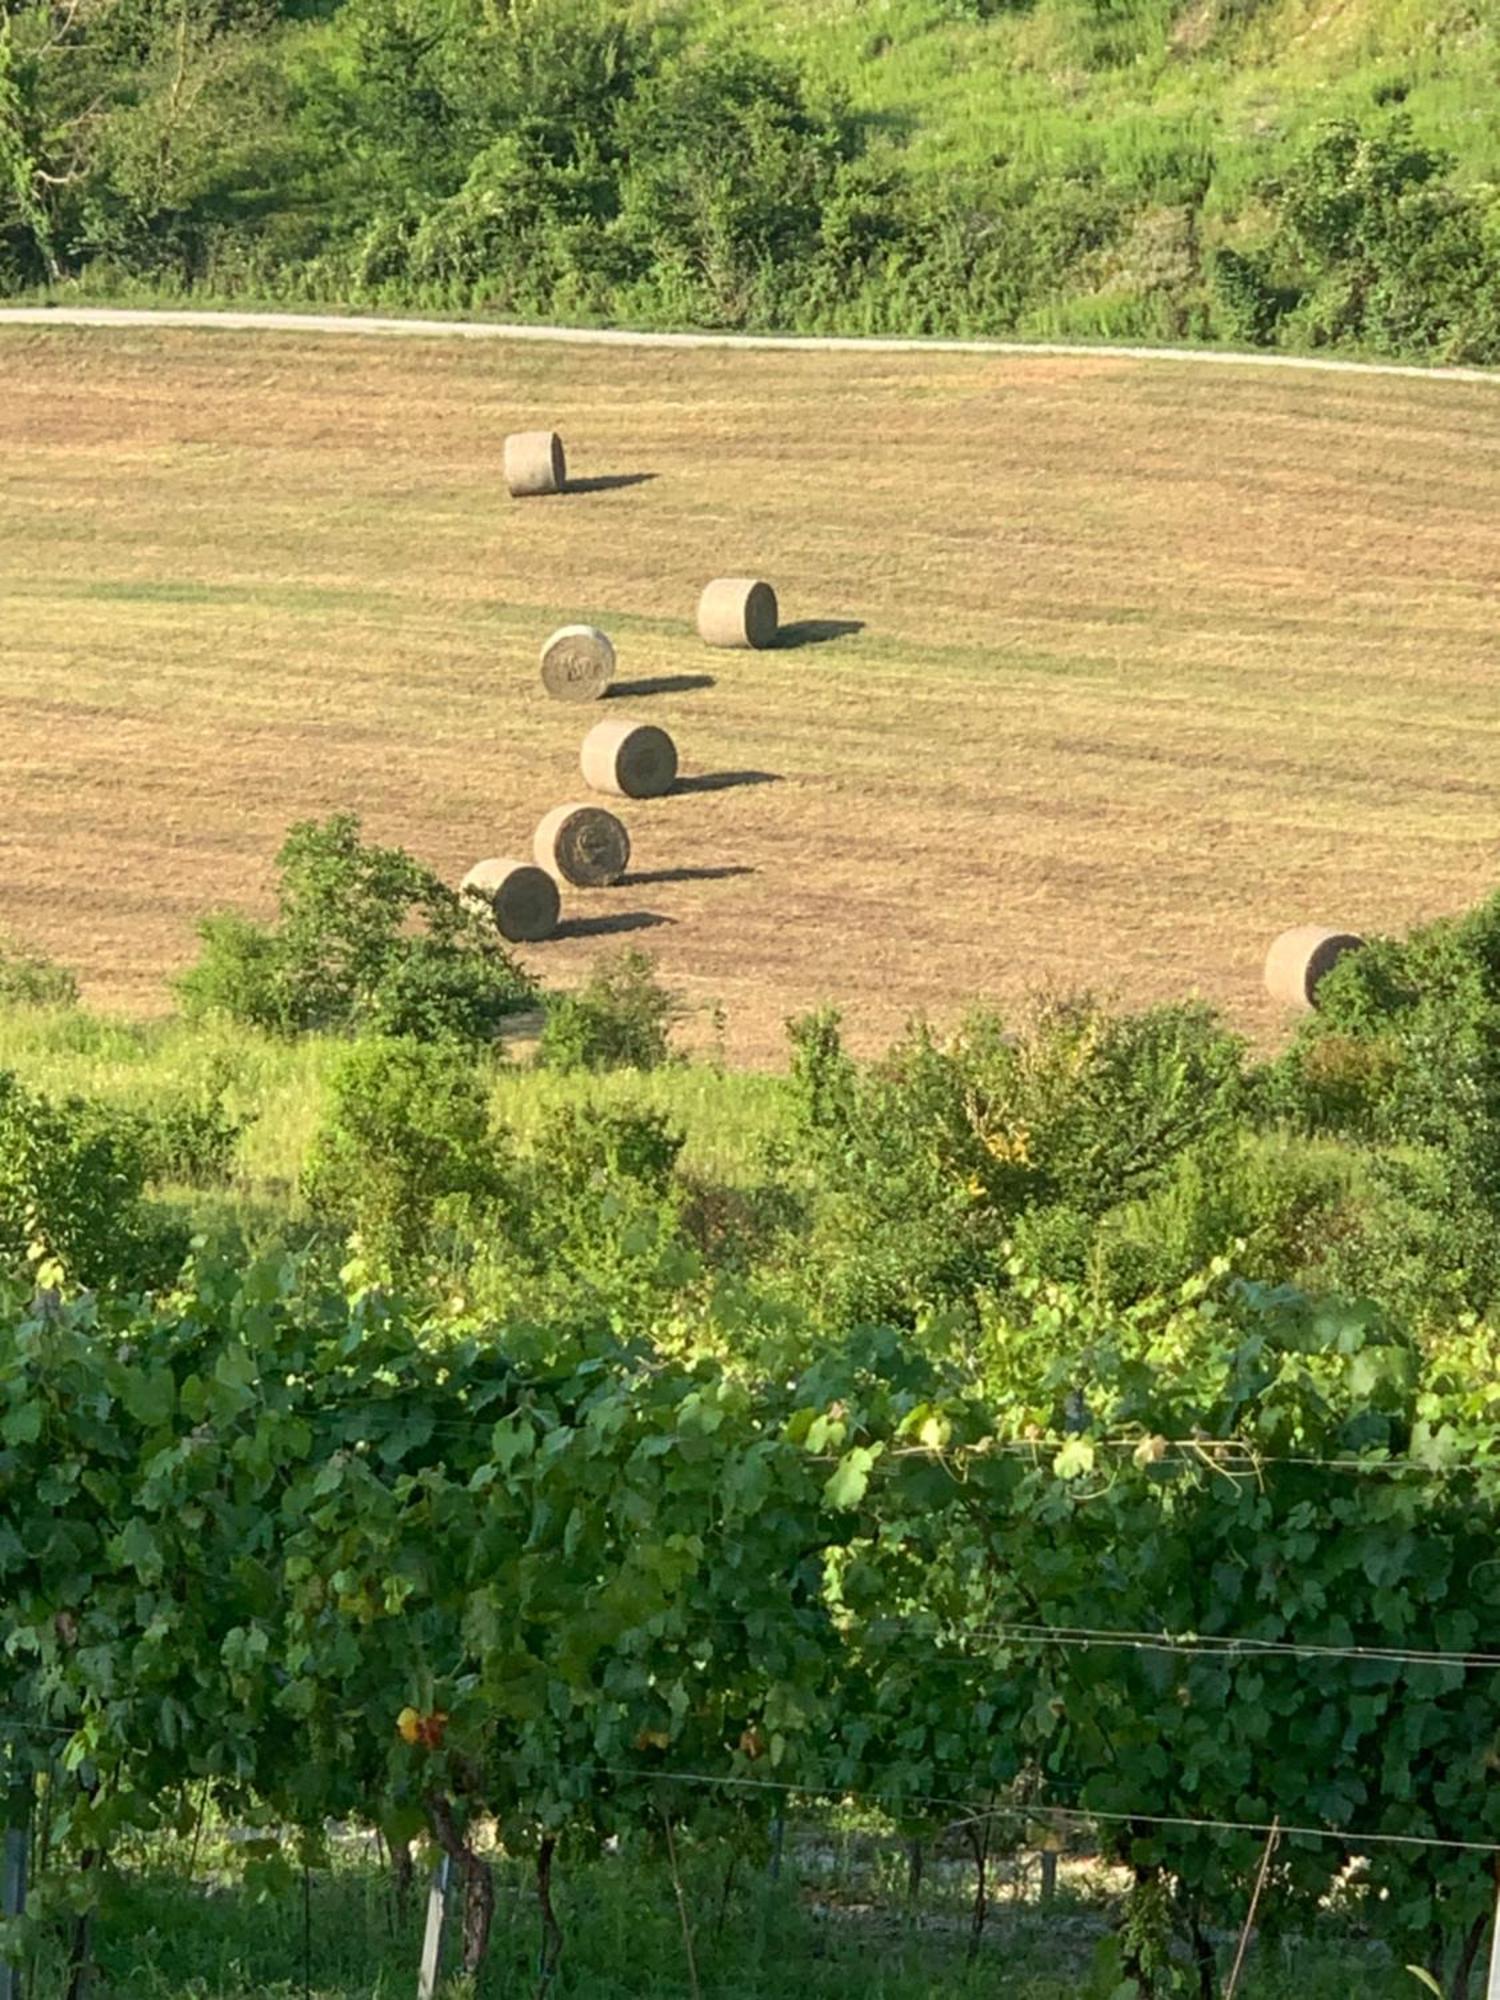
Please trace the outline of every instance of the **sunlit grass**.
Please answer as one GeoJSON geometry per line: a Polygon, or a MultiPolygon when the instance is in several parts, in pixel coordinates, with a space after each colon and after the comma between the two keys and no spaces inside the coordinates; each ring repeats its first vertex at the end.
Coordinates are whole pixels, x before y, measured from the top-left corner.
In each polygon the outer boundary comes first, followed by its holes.
{"type": "MultiPolygon", "coordinates": [[[[244,1201],[298,1211],[297,1183],[324,1113],[329,1075],[348,1043],[327,1035],[284,1040],[223,1024],[195,1024],[172,1018],[137,1023],[77,1009],[0,1008],[0,1069],[11,1069],[28,1085],[53,1097],[83,1096],[142,1113],[217,1076],[224,1078],[226,1109],[251,1120],[237,1150],[234,1185],[244,1201]]],[[[539,1067],[525,1044],[520,1055],[480,1058],[491,1073],[495,1120],[523,1144],[535,1138],[547,1116],[561,1108],[635,1108],[661,1111],[686,1138],[681,1163],[688,1175],[732,1186],[754,1180],[764,1145],[775,1135],[783,1115],[784,1082],[773,1073],[732,1071],[706,1061],[676,1063],[649,1072],[560,1073],[539,1067]]]]}

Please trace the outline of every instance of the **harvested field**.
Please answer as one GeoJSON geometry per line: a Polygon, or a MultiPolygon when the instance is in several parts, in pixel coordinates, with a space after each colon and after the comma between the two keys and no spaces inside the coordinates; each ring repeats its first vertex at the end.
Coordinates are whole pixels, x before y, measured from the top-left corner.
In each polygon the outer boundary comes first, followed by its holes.
{"type": "Polygon", "coordinates": [[[587,619],[613,635],[630,716],[668,728],[682,752],[683,787],[628,807],[633,872],[617,889],[569,892],[560,938],[523,955],[562,981],[633,929],[691,1001],[724,1003],[733,1056],[775,1061],[785,1015],[827,998],[845,1006],[856,1046],[876,1046],[917,1008],[947,1020],[971,996],[1013,1005],[1035,984],[1091,985],[1131,1003],[1200,991],[1257,1034],[1281,1021],[1260,980],[1269,939],[1304,919],[1383,929],[1472,902],[1500,876],[1500,393],[1489,386],[1049,357],[674,352],[244,334],[0,330],[0,763],[6,801],[0,925],[78,968],[93,1001],[157,1011],[206,905],[265,902],[273,851],[290,819],[347,807],[457,880],[476,854],[528,853],[536,821],[577,786],[579,719],[538,685],[537,648],[554,626],[587,619]],[[768,652],[709,651],[693,629],[697,592],[714,571],[775,578],[784,632],[768,652]],[[504,492],[503,436],[541,426],[564,434],[574,492],[520,506],[504,492]]]}

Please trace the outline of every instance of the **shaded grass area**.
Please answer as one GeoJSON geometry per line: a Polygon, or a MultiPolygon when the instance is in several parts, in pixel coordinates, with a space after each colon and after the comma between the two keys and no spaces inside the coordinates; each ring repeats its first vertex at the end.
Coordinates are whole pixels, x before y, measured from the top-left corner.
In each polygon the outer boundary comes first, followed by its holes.
{"type": "MultiPolygon", "coordinates": [[[[930,1865],[915,1905],[904,1894],[905,1859],[891,1842],[880,1852],[821,1825],[788,1837],[786,1867],[772,1880],[762,1854],[730,1861],[723,1847],[684,1845],[682,1868],[699,1992],[734,2000],[840,2000],[851,1993],[883,2000],[1063,2000],[1095,1990],[1095,1955],[1120,1915],[1114,1888],[1100,1868],[1083,1862],[1065,1869],[1057,1898],[1041,1906],[1034,1856],[993,1863],[990,1913],[971,1955],[973,1869],[955,1861],[930,1865]]],[[[97,2000],[407,2000],[415,1989],[427,1884],[422,1867],[404,1904],[361,1838],[336,1866],[258,1872],[199,1870],[197,1878],[149,1864],[116,1875],[94,1928],[97,2000]]],[[[565,1942],[551,1993],[611,2000],[694,1994],[670,1874],[660,1860],[628,1852],[591,1861],[565,1856],[553,1888],[565,1942]]],[[[1374,2000],[1393,2000],[1412,1989],[1405,1974],[1332,1918],[1322,1938],[1261,1936],[1239,1990],[1250,2000],[1339,2000],[1356,1984],[1374,2000]]],[[[489,1961],[474,1985],[453,1977],[451,1947],[445,2000],[494,2000],[536,1991],[537,1917],[529,1861],[497,1856],[497,1913],[489,1961]]],[[[31,2000],[60,2000],[63,1971],[46,1953],[28,1990],[31,2000]]],[[[1226,1921],[1220,1949],[1231,1951],[1233,1934],[1226,1921]]]]}

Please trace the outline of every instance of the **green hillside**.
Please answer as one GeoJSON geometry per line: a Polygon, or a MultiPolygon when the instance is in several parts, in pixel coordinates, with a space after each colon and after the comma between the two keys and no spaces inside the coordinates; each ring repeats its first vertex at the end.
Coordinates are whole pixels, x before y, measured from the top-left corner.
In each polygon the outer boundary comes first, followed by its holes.
{"type": "Polygon", "coordinates": [[[885,0],[869,5],[763,0],[509,0],[98,0],[69,12],[24,0],[0,24],[0,284],[5,290],[257,296],[666,325],[1212,340],[1475,360],[1500,358],[1500,13],[1475,0],[885,0]]]}
{"type": "Polygon", "coordinates": [[[723,27],[768,54],[792,57],[821,85],[845,89],[857,109],[904,135],[913,164],[929,170],[967,169],[1014,157],[1041,168],[1090,164],[1130,171],[1207,171],[1213,197],[1238,205],[1287,138],[1324,118],[1366,119],[1377,107],[1399,105],[1425,143],[1451,152],[1467,185],[1494,180],[1500,167],[1500,13],[1462,0],[1040,0],[878,0],[872,5],[816,4],[816,0],[700,0],[688,10],[701,31],[723,27]]]}

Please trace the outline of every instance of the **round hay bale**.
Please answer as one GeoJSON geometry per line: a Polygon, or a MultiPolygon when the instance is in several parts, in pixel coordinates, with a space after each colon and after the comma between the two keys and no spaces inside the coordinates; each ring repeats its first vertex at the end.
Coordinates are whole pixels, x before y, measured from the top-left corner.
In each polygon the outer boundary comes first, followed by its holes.
{"type": "Polygon", "coordinates": [[[563,492],[566,477],[564,448],[560,437],[554,432],[537,431],[511,434],[504,439],[503,455],[504,477],[509,492],[514,498],[563,492]]]}
{"type": "Polygon", "coordinates": [[[543,868],[505,858],[491,858],[478,863],[464,876],[459,893],[467,903],[490,913],[501,936],[511,942],[535,942],[552,936],[560,915],[560,895],[556,881],[543,868]]]}
{"type": "Polygon", "coordinates": [[[537,864],[565,882],[582,887],[607,887],[619,882],[628,867],[631,849],[628,831],[621,820],[605,808],[586,804],[567,804],[550,811],[539,824],[533,841],[537,864]]]}
{"type": "Polygon", "coordinates": [[[706,644],[717,647],[763,648],[773,643],[778,629],[778,606],[774,589],[764,581],[737,577],[717,579],[706,585],[700,597],[697,613],[698,632],[706,644]]]}
{"type": "Polygon", "coordinates": [[[544,688],[553,699],[576,703],[601,698],[613,677],[616,663],[615,648],[605,632],[582,623],[559,628],[546,640],[540,655],[541,677],[544,688]]]}
{"type": "Polygon", "coordinates": [[[584,740],[581,752],[581,770],[586,783],[595,791],[631,798],[648,798],[663,795],[671,789],[677,775],[678,755],[670,735],[653,725],[611,719],[597,723],[584,740]]]}
{"type": "Polygon", "coordinates": [[[1265,986],[1272,997],[1284,1005],[1304,1012],[1314,1009],[1318,984],[1345,953],[1360,948],[1364,942],[1360,935],[1316,925],[1301,925],[1284,931],[1270,945],[1265,964],[1265,986]]]}

